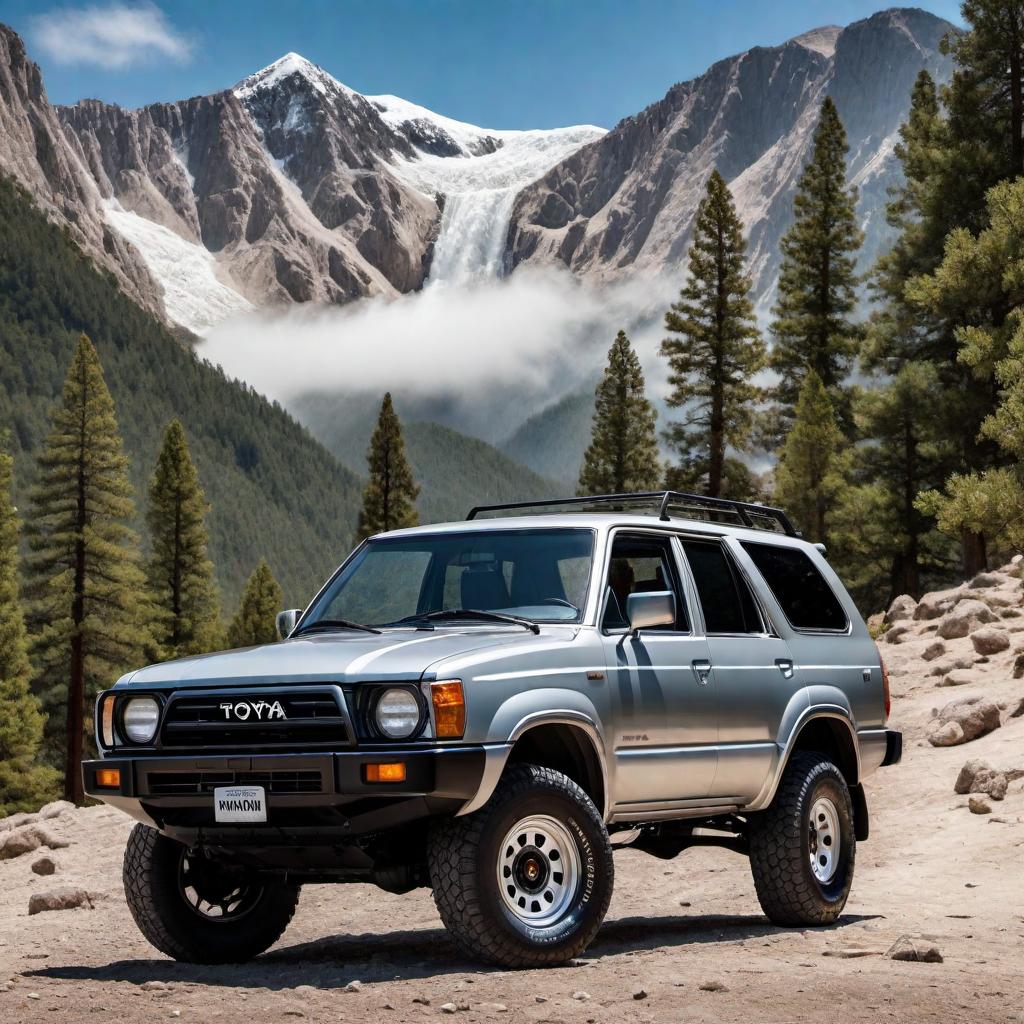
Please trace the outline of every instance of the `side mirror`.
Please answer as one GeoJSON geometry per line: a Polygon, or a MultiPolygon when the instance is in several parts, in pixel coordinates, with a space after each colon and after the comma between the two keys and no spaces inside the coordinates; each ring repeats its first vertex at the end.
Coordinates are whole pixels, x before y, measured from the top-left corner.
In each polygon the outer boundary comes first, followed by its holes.
{"type": "Polygon", "coordinates": [[[280,640],[286,639],[290,634],[294,628],[301,614],[301,609],[290,609],[278,613],[276,617],[276,629],[280,640]]]}
{"type": "Polygon", "coordinates": [[[642,592],[630,594],[627,599],[627,615],[631,632],[663,625],[673,625],[676,620],[675,597],[671,591],[657,591],[655,592],[642,592]]]}

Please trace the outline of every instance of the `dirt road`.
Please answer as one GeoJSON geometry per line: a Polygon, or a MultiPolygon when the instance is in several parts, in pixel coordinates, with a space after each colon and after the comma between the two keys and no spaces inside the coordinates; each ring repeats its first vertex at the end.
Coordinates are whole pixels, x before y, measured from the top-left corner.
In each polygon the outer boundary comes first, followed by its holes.
{"type": "MultiPolygon", "coordinates": [[[[871,779],[872,839],[859,847],[853,894],[840,925],[825,930],[787,931],[769,925],[758,909],[746,860],[730,852],[699,849],[667,863],[630,850],[617,854],[616,891],[606,924],[587,956],[571,966],[541,971],[507,972],[483,968],[462,958],[448,941],[426,890],[399,898],[366,886],[305,888],[292,927],[277,946],[251,966],[199,967],[175,964],[153,951],[139,935],[122,900],[119,860],[131,823],[114,810],[98,807],[66,813],[47,824],[72,845],[53,854],[60,867],[51,878],[32,874],[33,853],[0,862],[0,1022],[87,1021],[98,1024],[175,1019],[191,1022],[334,1021],[420,1021],[452,1015],[463,1021],[684,1022],[1024,1021],[1024,780],[1016,780],[990,815],[972,814],[952,783],[965,760],[979,756],[1000,767],[1024,767],[1024,716],[1013,718],[1024,684],[1011,678],[1015,650],[976,661],[971,682],[954,689],[938,687],[920,653],[935,640],[935,622],[922,621],[898,644],[881,644],[894,670],[894,724],[907,732],[904,763],[871,779]],[[925,741],[933,709],[968,692],[983,693],[1003,706],[1003,727],[966,745],[936,748],[925,741]],[[27,915],[30,894],[67,886],[81,887],[93,894],[95,908],[27,915]],[[921,937],[940,948],[943,963],[896,962],[882,954],[903,935],[921,937]]],[[[1024,618],[1018,607],[998,624],[1013,637],[1013,648],[1024,647],[1024,618]]],[[[948,641],[949,655],[972,659],[970,638],[948,641]]],[[[1004,588],[1019,603],[1019,581],[1004,588]]]]}

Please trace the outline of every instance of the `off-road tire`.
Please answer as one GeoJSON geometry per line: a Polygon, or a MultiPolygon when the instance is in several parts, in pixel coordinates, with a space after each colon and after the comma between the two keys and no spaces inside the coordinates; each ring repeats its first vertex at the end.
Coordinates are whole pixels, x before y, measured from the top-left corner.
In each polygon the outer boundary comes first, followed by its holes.
{"type": "Polygon", "coordinates": [[[275,881],[261,882],[261,890],[250,909],[236,920],[219,921],[202,918],[186,901],[179,884],[179,870],[184,847],[149,826],[137,823],[130,835],[124,856],[123,881],[128,906],[142,934],[155,948],[178,961],[206,964],[246,962],[268,949],[284,932],[294,913],[298,898],[298,887],[275,881]]]}
{"type": "Polygon", "coordinates": [[[506,967],[537,967],[564,963],[585,950],[594,938],[606,914],[613,891],[614,869],[611,845],[602,818],[585,791],[562,773],[536,765],[518,764],[509,768],[486,805],[471,815],[443,820],[432,829],[428,841],[428,862],[435,903],[444,924],[461,950],[471,958],[506,967]],[[498,885],[500,848],[509,829],[533,814],[556,819],[576,844],[580,871],[577,893],[561,919],[544,928],[532,928],[517,918],[506,907],[498,885]]]}
{"type": "Polygon", "coordinates": [[[750,863],[758,899],[765,914],[775,924],[786,926],[819,926],[833,923],[844,909],[853,880],[856,847],[852,802],[847,783],[837,766],[823,753],[798,751],[789,760],[773,802],[767,810],[751,817],[749,824],[750,863]],[[838,814],[840,849],[835,873],[825,885],[815,877],[810,858],[809,814],[814,802],[822,797],[830,800],[838,814]]]}

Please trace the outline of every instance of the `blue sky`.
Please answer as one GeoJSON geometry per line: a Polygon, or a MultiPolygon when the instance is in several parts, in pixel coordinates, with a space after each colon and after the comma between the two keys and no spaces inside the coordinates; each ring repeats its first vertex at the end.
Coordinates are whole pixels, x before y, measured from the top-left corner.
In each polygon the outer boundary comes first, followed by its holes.
{"type": "MultiPolygon", "coordinates": [[[[371,0],[285,0],[139,2],[135,0],[57,0],[0,0],[0,19],[25,36],[31,56],[41,65],[51,101],[66,103],[90,96],[132,107],[212,92],[229,86],[289,51],[300,52],[361,93],[394,93],[450,116],[489,127],[550,127],[580,122],[609,126],[662,96],[671,84],[697,75],[715,60],[756,45],[773,45],[818,25],[850,23],[887,5],[859,0],[525,0],[371,0]]],[[[918,0],[917,5],[959,23],[958,0],[918,0]]]]}

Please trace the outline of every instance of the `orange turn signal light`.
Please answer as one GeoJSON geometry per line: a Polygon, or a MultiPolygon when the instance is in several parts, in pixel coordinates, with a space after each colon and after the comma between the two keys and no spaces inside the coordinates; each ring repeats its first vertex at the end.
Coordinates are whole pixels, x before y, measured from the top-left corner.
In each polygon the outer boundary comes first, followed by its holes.
{"type": "Polygon", "coordinates": [[[96,770],[95,777],[97,787],[102,788],[119,789],[121,784],[121,775],[119,769],[105,769],[101,768],[96,770]]]}
{"type": "Polygon", "coordinates": [[[464,735],[466,720],[464,692],[461,680],[433,681],[430,686],[434,714],[436,735],[438,739],[453,738],[460,738],[464,735]]]}
{"type": "Polygon", "coordinates": [[[384,763],[366,764],[364,768],[365,782],[370,783],[398,783],[406,781],[406,766],[404,762],[396,762],[392,763],[384,763]]]}

